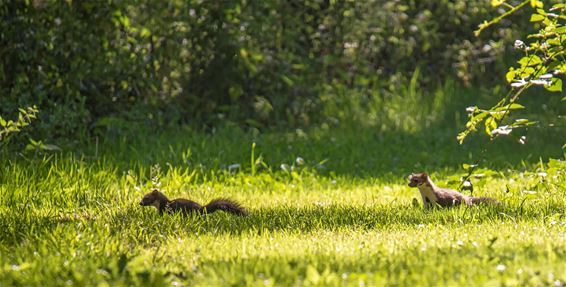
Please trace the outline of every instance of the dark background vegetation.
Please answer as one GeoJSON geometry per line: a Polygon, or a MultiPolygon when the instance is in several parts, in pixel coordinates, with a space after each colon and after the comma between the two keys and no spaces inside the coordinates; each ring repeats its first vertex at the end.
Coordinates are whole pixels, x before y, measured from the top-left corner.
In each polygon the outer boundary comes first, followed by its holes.
{"type": "MultiPolygon", "coordinates": [[[[499,14],[487,1],[451,0],[419,1],[348,1],[326,0],[290,1],[278,0],[250,1],[183,1],[125,0],[96,1],[2,0],[0,6],[0,114],[14,117],[19,107],[37,105],[40,111],[39,119],[33,126],[33,137],[49,140],[63,137],[71,139],[127,127],[134,122],[157,127],[180,123],[207,129],[229,121],[243,127],[264,128],[292,128],[324,123],[332,126],[341,120],[364,121],[365,115],[356,119],[352,113],[343,114],[354,102],[363,109],[366,101],[389,100],[408,95],[407,90],[413,80],[412,92],[426,93],[445,86],[447,82],[458,87],[488,87],[500,82],[510,59],[516,58],[511,43],[528,32],[529,21],[507,21],[476,38],[472,33],[479,23],[499,14]]],[[[456,93],[447,96],[458,102],[456,93]]]]}

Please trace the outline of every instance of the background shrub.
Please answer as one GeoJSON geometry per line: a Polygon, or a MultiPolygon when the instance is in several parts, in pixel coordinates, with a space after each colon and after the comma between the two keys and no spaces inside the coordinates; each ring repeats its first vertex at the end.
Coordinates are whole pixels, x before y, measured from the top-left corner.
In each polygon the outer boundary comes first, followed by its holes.
{"type": "Polygon", "coordinates": [[[18,107],[36,105],[41,112],[36,131],[41,138],[74,137],[78,135],[107,130],[115,118],[159,125],[182,122],[199,127],[209,127],[226,120],[255,127],[308,125],[327,118],[328,105],[351,100],[350,95],[395,98],[418,70],[418,88],[428,90],[443,84],[447,79],[456,77],[465,85],[498,81],[506,66],[505,51],[512,49],[513,31],[528,32],[528,24],[521,21],[505,22],[478,38],[473,37],[473,30],[483,21],[497,14],[487,1],[357,1],[309,0],[299,3],[280,0],[251,1],[153,0],[65,1],[35,0],[31,1],[2,1],[0,8],[0,93],[2,99],[0,114],[15,114],[18,107]]]}

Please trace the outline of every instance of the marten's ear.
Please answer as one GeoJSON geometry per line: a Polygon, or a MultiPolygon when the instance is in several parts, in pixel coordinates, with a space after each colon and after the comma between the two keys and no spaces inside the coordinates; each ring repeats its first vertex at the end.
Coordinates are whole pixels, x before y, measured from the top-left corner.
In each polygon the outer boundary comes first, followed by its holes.
{"type": "Polygon", "coordinates": [[[426,172],[422,172],[424,173],[421,173],[420,177],[423,179],[427,179],[428,178],[428,174],[426,172]]]}
{"type": "Polygon", "coordinates": [[[157,193],[160,191],[158,189],[154,188],[153,190],[152,188],[152,193],[157,193]]]}

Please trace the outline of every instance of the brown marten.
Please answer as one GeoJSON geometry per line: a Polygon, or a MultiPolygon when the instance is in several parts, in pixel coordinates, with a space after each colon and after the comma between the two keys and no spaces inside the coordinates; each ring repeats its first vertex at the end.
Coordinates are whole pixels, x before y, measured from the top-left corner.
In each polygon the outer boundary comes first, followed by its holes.
{"type": "Polygon", "coordinates": [[[203,206],[193,201],[181,198],[170,200],[162,193],[158,189],[153,189],[152,191],[144,196],[140,203],[141,206],[153,206],[157,208],[160,214],[164,212],[170,213],[174,212],[191,213],[195,212],[203,214],[208,213],[212,213],[219,210],[232,213],[236,215],[243,216],[248,214],[246,209],[245,209],[239,204],[231,200],[222,198],[215,199],[206,205],[203,206]]]}
{"type": "Polygon", "coordinates": [[[462,204],[471,205],[487,202],[494,203],[500,203],[496,200],[489,197],[473,197],[464,195],[454,190],[450,189],[437,187],[426,173],[419,173],[409,175],[409,187],[418,187],[422,197],[424,208],[428,208],[437,205],[444,207],[450,207],[462,204]]]}

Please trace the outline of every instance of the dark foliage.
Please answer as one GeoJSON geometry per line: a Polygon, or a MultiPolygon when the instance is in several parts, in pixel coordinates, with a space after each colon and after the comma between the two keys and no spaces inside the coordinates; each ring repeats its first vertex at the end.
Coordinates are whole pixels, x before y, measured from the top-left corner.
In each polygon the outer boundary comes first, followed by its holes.
{"type": "Polygon", "coordinates": [[[180,122],[200,127],[213,126],[224,119],[259,127],[281,125],[307,125],[317,120],[321,108],[320,93],[341,89],[394,91],[405,84],[417,68],[421,71],[422,88],[437,85],[447,78],[457,76],[466,84],[488,79],[485,72],[503,71],[503,52],[514,37],[511,31],[522,31],[520,22],[504,25],[476,39],[472,31],[483,21],[492,17],[494,12],[487,1],[355,1],[309,0],[300,2],[277,0],[251,1],[180,1],[132,0],[82,1],[28,0],[24,1],[3,1],[0,5],[0,114],[12,114],[20,107],[37,105],[41,113],[36,129],[40,138],[72,137],[107,129],[124,121],[138,121],[159,125],[180,122]]]}

